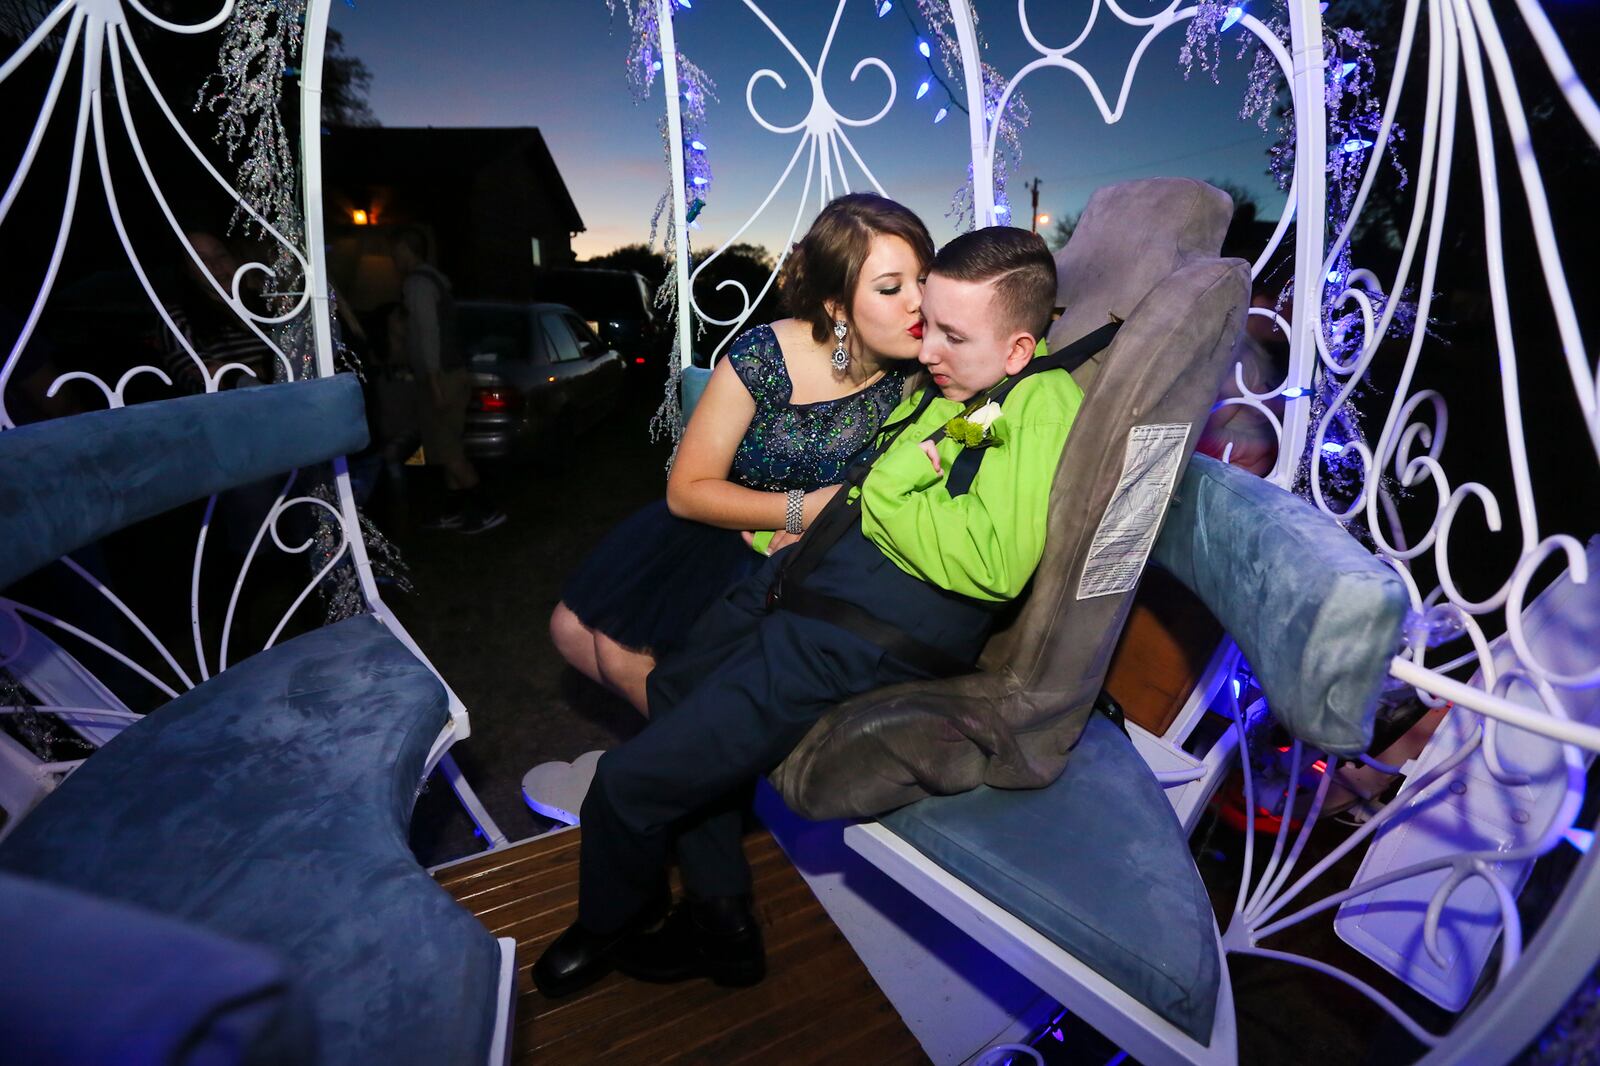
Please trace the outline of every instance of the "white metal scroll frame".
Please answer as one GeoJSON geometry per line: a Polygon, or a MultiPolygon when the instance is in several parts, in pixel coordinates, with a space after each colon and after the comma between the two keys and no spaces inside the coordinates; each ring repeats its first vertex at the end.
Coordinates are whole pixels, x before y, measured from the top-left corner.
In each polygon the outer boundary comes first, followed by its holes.
{"type": "MultiPolygon", "coordinates": [[[[1,84],[33,55],[55,53],[52,76],[20,161],[0,201],[1,222],[29,178],[47,129],[63,100],[76,122],[56,241],[19,336],[0,361],[0,428],[13,424],[6,406],[16,370],[53,290],[73,226],[81,187],[98,188],[130,267],[157,314],[209,392],[218,390],[225,375],[254,373],[240,364],[209,368],[173,321],[126,228],[117,192],[118,176],[147,189],[183,253],[238,318],[292,374],[292,363],[271,337],[272,327],[309,313],[316,350],[315,374],[334,373],[323,236],[320,142],[320,100],[328,1],[311,0],[307,12],[301,87],[304,248],[298,247],[248,205],[187,134],[161,89],[161,71],[148,67],[130,23],[141,21],[158,32],[193,35],[215,30],[234,13],[234,0],[221,0],[216,11],[202,21],[178,24],[156,16],[136,0],[60,0],[0,67],[1,84]],[[307,284],[286,313],[268,316],[254,312],[241,297],[241,285],[249,273],[272,273],[267,263],[246,262],[225,285],[211,279],[153,169],[127,89],[130,82],[145,88],[160,117],[154,122],[161,136],[175,136],[188,154],[183,161],[207,173],[218,192],[239,205],[304,272],[307,284]],[[124,174],[113,174],[123,164],[107,152],[108,132],[125,136],[136,166],[124,174]],[[82,58],[76,87],[68,76],[75,58],[82,58]],[[108,69],[116,91],[101,91],[108,69]]],[[[252,564],[262,548],[304,553],[311,545],[290,546],[281,539],[278,521],[292,507],[310,507],[337,518],[341,540],[332,557],[302,588],[268,640],[269,647],[326,574],[349,553],[368,607],[426,665],[428,660],[384,603],[374,582],[353,501],[346,464],[335,463],[334,503],[308,494],[291,495],[296,476],[291,475],[258,530],[235,580],[219,647],[206,648],[194,602],[205,560],[210,511],[199,532],[188,589],[195,656],[187,668],[128,604],[72,558],[62,560],[148,647],[119,648],[60,617],[0,598],[0,656],[13,668],[26,667],[26,681],[40,699],[38,709],[59,716],[93,744],[103,743],[135,716],[44,630],[61,631],[98,649],[171,697],[228,667],[233,618],[252,564]],[[152,652],[161,660],[152,670],[137,660],[152,652]]],[[[16,745],[6,745],[0,768],[9,826],[76,764],[44,763],[16,745]]],[[[446,751],[470,731],[465,709],[455,692],[449,691],[450,721],[432,746],[427,766],[441,769],[492,848],[507,842],[446,751]]],[[[160,366],[138,365],[120,370],[114,383],[77,368],[60,375],[48,390],[52,397],[67,381],[84,380],[99,390],[110,408],[121,407],[128,383],[142,375],[173,384],[160,366]]]]}
{"type": "MultiPolygon", "coordinates": [[[[332,0],[309,0],[301,84],[301,160],[308,260],[307,290],[312,293],[318,374],[327,377],[335,373],[325,249],[321,148],[322,110],[321,99],[327,25],[332,0]]],[[[427,772],[437,765],[492,851],[509,842],[447,751],[455,743],[471,734],[465,705],[383,601],[371,570],[356,511],[345,459],[341,456],[335,463],[339,504],[344,527],[356,533],[348,538],[366,600],[373,614],[435,674],[448,693],[451,720],[434,743],[427,764],[427,772]]]]}
{"type": "MultiPolygon", "coordinates": [[[[1520,779],[1506,766],[1496,730],[1513,729],[1563,751],[1557,763],[1580,767],[1600,751],[1600,723],[1576,719],[1565,707],[1600,683],[1600,660],[1556,668],[1524,628],[1524,603],[1533,573],[1550,555],[1564,555],[1570,582],[1591,581],[1581,543],[1570,534],[1540,535],[1524,440],[1502,247],[1505,237],[1493,143],[1497,108],[1516,150],[1516,173],[1583,424],[1595,452],[1574,461],[1600,460],[1600,383],[1579,329],[1513,68],[1487,0],[1407,0],[1382,121],[1348,220],[1329,240],[1324,28],[1318,0],[1286,0],[1291,34],[1287,47],[1242,5],[1230,21],[1268,47],[1290,86],[1295,106],[1296,168],[1278,226],[1253,268],[1257,274],[1293,230],[1295,291],[1321,292],[1373,190],[1414,53],[1425,50],[1424,124],[1407,139],[1420,150],[1409,191],[1415,197],[1399,267],[1384,283],[1366,268],[1352,269],[1326,313],[1355,308],[1362,324],[1357,353],[1335,356],[1324,316],[1306,311],[1286,322],[1269,308],[1250,310],[1274,319],[1292,340],[1288,376],[1267,393],[1246,389],[1241,367],[1237,403],[1258,411],[1279,436],[1278,462],[1268,479],[1289,488],[1308,446],[1324,454],[1331,415],[1313,424],[1310,399],[1315,375],[1334,383],[1341,401],[1366,379],[1398,308],[1394,300],[1375,310],[1373,290],[1420,292],[1419,321],[1426,322],[1444,229],[1458,101],[1464,101],[1474,127],[1507,440],[1522,554],[1493,597],[1476,602],[1461,594],[1450,573],[1450,533],[1468,500],[1476,502],[1491,533],[1501,530],[1501,508],[1492,491],[1475,481],[1453,485],[1439,460],[1447,427],[1444,397],[1410,385],[1427,334],[1412,330],[1403,370],[1376,439],[1333,445],[1361,459],[1365,485],[1343,511],[1324,498],[1320,461],[1311,478],[1314,502],[1332,521],[1361,525],[1407,584],[1416,610],[1450,613],[1471,647],[1442,666],[1425,665],[1426,646],[1414,642],[1392,661],[1391,674],[1435,707],[1446,701],[1469,723],[1467,753],[1480,747],[1491,777],[1509,789],[1520,779]],[[1406,530],[1381,481],[1386,470],[1407,489],[1432,489],[1439,503],[1426,529],[1406,530]],[[1514,668],[1499,668],[1477,618],[1502,611],[1514,668]],[[1411,579],[1410,562],[1431,551],[1440,586],[1425,592],[1411,579]],[[1281,401],[1282,418],[1266,404],[1281,401]]],[[[1456,1061],[1469,1046],[1476,1061],[1505,1061],[1529,1041],[1597,961],[1591,917],[1600,897],[1595,854],[1585,856],[1533,941],[1523,946],[1511,888],[1497,880],[1495,857],[1466,850],[1306,893],[1327,863],[1300,869],[1301,854],[1332,775],[1324,775],[1301,835],[1280,834],[1261,877],[1245,879],[1219,948],[1310,968],[1362,991],[1418,1039],[1430,1064],[1456,1061]],[[1299,921],[1441,871],[1448,875],[1437,891],[1426,888],[1429,952],[1440,920],[1464,884],[1488,885],[1499,904],[1503,935],[1499,978],[1445,1033],[1430,1033],[1369,985],[1325,962],[1275,951],[1261,942],[1299,921]]],[[[1013,964],[1147,1061],[1231,1061],[1234,1026],[1222,1016],[1212,1048],[1201,1048],[1131,1005],[1073,960],[1055,958],[1005,914],[956,883],[875,826],[850,829],[862,851],[1013,964]]],[[[1203,13],[1177,1],[1147,15],[1130,15],[1114,0],[1095,0],[1076,39],[1058,47],[1041,42],[1029,24],[1026,0],[1015,7],[1023,36],[1037,54],[1006,85],[1001,107],[1028,75],[1056,68],[1082,80],[1106,124],[1119,121],[1140,62],[1163,32],[1203,13]],[[1143,32],[1112,101],[1074,55],[1103,16],[1143,32]]],[[[1219,651],[1172,733],[1136,740],[1189,826],[1243,735],[1246,710],[1229,699],[1237,652],[1219,651]],[[1183,733],[1218,699],[1235,715],[1236,727],[1205,761],[1182,752],[1183,733]]],[[[1514,4],[1547,69],[1521,73],[1553,78],[1581,127],[1600,144],[1600,113],[1536,0],[1514,4]]],[[[998,134],[991,119],[975,106],[968,114],[975,211],[980,226],[996,222],[992,174],[998,134]]],[[[687,366],[689,331],[698,313],[687,271],[680,134],[673,126],[675,217],[680,287],[680,351],[687,366]]],[[[819,73],[835,35],[812,68],[751,0],[744,0],[810,76],[813,105],[806,131],[828,145],[841,120],[822,96],[819,73]]],[[[950,0],[968,100],[984,98],[971,0],[950,0]]],[[[1412,775],[1385,821],[1355,835],[1347,847],[1365,847],[1410,819],[1416,798],[1443,780],[1433,771],[1412,775]]],[[[1555,818],[1525,851],[1531,859],[1554,845],[1575,812],[1583,780],[1568,776],[1555,818]]],[[[669,125],[677,113],[671,0],[660,0],[669,125]]],[[[757,81],[778,75],[758,70],[745,91],[751,115],[771,133],[796,132],[764,122],[750,96],[757,81]]],[[[1218,1010],[1230,1012],[1226,987],[1218,1010]]]]}
{"type": "MultiPolygon", "coordinates": [[[[207,392],[217,391],[225,374],[253,374],[242,364],[208,368],[167,312],[123,221],[107,140],[107,128],[125,135],[138,171],[126,177],[147,188],[183,252],[226,305],[292,375],[292,363],[269,335],[271,327],[310,313],[317,376],[335,373],[324,254],[320,147],[321,91],[329,0],[309,0],[306,19],[300,101],[305,242],[300,249],[250,207],[191,139],[161,90],[160,72],[147,66],[129,22],[139,20],[160,32],[194,35],[214,30],[234,14],[235,0],[221,0],[216,11],[199,22],[177,23],[159,17],[137,0],[60,0],[0,67],[1,84],[34,54],[56,52],[52,75],[23,155],[0,200],[0,222],[17,200],[59,103],[73,94],[68,77],[75,57],[81,57],[71,155],[55,244],[19,336],[0,361],[0,430],[14,424],[6,407],[9,387],[53,289],[65,253],[89,156],[95,157],[99,190],[128,263],[156,313],[190,362],[207,392]],[[307,283],[288,312],[274,317],[255,313],[241,298],[241,282],[250,272],[272,273],[265,262],[245,263],[225,286],[210,277],[151,166],[126,84],[137,79],[160,114],[162,135],[176,136],[188,154],[187,163],[198,168],[296,262],[307,283]],[[109,67],[116,91],[103,93],[101,82],[109,67]]],[[[109,656],[171,698],[228,667],[232,620],[252,563],[268,537],[278,550],[304,554],[311,542],[295,547],[282,541],[277,522],[290,507],[313,507],[337,519],[342,539],[328,562],[309,578],[266,642],[271,646],[323,577],[349,553],[369,610],[423,663],[434,668],[380,598],[363,541],[344,459],[335,461],[334,503],[306,494],[290,497],[296,476],[291,474],[262,522],[236,577],[219,647],[206,648],[196,605],[212,508],[199,531],[188,588],[195,657],[188,670],[133,609],[87,569],[68,557],[62,561],[149,647],[119,648],[70,622],[11,600],[0,598],[0,662],[21,673],[40,706],[98,746],[136,717],[72,655],[45,634],[45,628],[67,633],[109,656]],[[162,664],[149,670],[133,656],[153,653],[162,664]]],[[[0,744],[0,799],[9,815],[8,827],[76,764],[43,762],[16,744],[0,744]]],[[[447,683],[450,719],[431,747],[425,767],[441,769],[492,848],[507,842],[446,752],[470,731],[465,708],[447,683]]],[[[515,990],[513,943],[503,938],[499,944],[496,1026],[488,1053],[490,1066],[506,1061],[515,990]]],[[[141,374],[174,384],[162,367],[143,365],[124,369],[113,383],[81,369],[62,373],[48,389],[51,396],[67,381],[82,380],[98,388],[110,408],[122,407],[127,384],[141,374]]]]}

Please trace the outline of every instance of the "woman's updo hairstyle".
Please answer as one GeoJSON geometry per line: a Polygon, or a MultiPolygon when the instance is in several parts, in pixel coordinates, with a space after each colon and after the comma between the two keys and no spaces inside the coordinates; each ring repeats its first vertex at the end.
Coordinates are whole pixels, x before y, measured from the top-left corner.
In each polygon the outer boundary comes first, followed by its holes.
{"type": "Polygon", "coordinates": [[[831,301],[843,306],[847,322],[852,323],[853,299],[860,272],[874,236],[880,234],[900,237],[910,245],[919,260],[920,270],[925,273],[934,256],[934,244],[924,224],[913,212],[895,201],[870,193],[853,193],[836,198],[823,208],[803,238],[793,247],[779,274],[779,288],[790,316],[809,323],[816,343],[832,343],[833,319],[825,306],[831,301]]]}

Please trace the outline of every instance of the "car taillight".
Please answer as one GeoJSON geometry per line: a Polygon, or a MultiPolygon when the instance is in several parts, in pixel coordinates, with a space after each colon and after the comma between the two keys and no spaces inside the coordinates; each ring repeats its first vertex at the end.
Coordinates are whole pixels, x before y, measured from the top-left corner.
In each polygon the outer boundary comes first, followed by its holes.
{"type": "Polygon", "coordinates": [[[634,361],[636,365],[643,365],[646,363],[646,359],[642,357],[636,357],[634,361]]]}
{"type": "Polygon", "coordinates": [[[472,409],[486,413],[509,413],[519,409],[522,404],[522,396],[513,390],[500,387],[486,387],[476,389],[472,401],[472,409]]]}

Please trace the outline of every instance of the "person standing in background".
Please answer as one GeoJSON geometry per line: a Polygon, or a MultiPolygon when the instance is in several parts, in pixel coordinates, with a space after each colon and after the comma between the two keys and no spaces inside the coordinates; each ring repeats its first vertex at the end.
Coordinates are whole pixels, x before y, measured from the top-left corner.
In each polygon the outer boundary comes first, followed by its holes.
{"type": "Polygon", "coordinates": [[[426,464],[443,468],[447,495],[441,515],[423,526],[474,535],[506,523],[506,514],[485,499],[477,470],[466,456],[464,446],[465,416],[470,394],[469,379],[457,329],[454,298],[449,280],[426,260],[427,238],[416,228],[404,228],[395,234],[392,258],[402,279],[402,300],[407,353],[415,379],[417,413],[426,464]]]}

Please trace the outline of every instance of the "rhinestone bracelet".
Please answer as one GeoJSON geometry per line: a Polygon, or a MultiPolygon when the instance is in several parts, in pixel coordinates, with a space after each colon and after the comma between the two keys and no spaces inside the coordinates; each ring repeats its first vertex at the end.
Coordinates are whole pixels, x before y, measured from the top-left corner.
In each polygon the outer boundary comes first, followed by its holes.
{"type": "Polygon", "coordinates": [[[804,531],[804,513],[803,509],[805,493],[800,489],[790,489],[786,495],[785,531],[794,535],[801,535],[804,531]]]}

